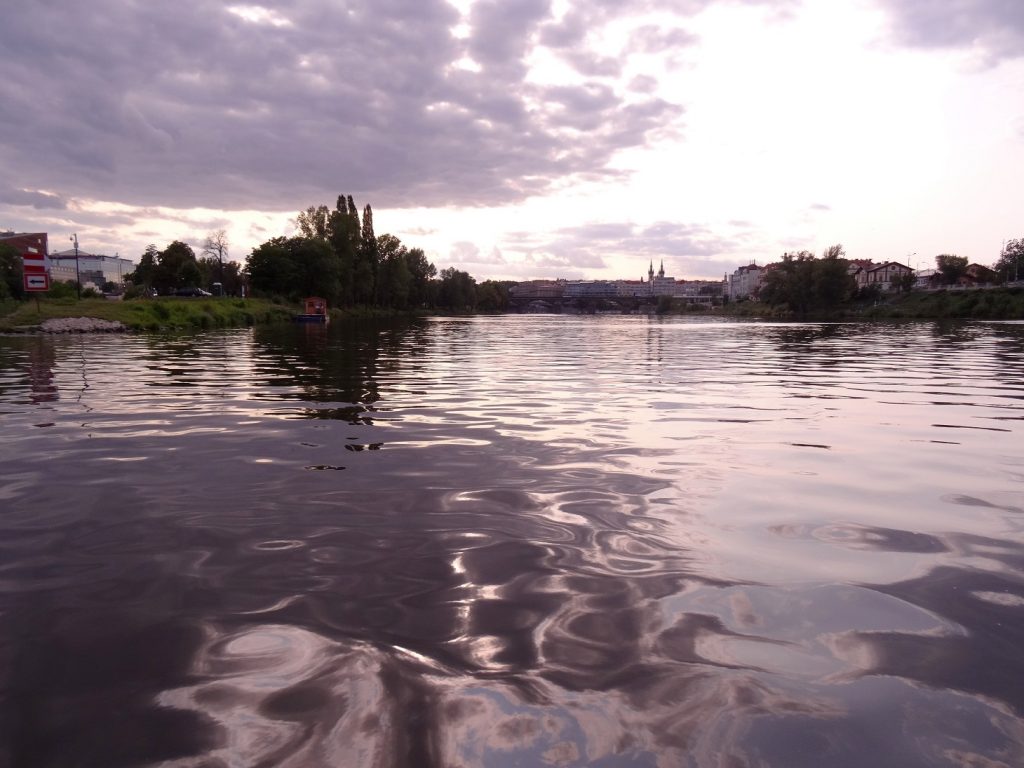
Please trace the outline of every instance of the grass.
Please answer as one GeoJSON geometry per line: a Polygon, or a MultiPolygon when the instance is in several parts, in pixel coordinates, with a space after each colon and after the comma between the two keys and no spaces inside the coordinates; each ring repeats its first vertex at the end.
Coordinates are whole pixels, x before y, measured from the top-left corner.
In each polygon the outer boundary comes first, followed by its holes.
{"type": "Polygon", "coordinates": [[[0,302],[0,331],[22,330],[39,326],[48,319],[57,318],[89,317],[122,322],[128,329],[138,331],[193,330],[213,328],[247,326],[255,324],[290,320],[297,311],[297,307],[259,299],[161,297],[163,298],[114,301],[102,298],[77,300],[40,298],[38,305],[34,299],[20,302],[0,302]]]}
{"type": "Polygon", "coordinates": [[[885,296],[877,303],[848,303],[829,311],[819,311],[803,316],[790,312],[786,307],[773,307],[754,301],[733,303],[711,310],[712,314],[729,317],[780,320],[798,319],[805,320],[923,319],[974,319],[1011,320],[1024,319],[1024,288],[1008,288],[978,289],[925,292],[918,291],[896,296],[885,296]]]}
{"type": "Polygon", "coordinates": [[[1024,288],[996,288],[981,290],[965,290],[926,292],[916,292],[896,297],[865,310],[863,316],[869,318],[936,318],[1003,319],[1024,319],[1024,288]]]}

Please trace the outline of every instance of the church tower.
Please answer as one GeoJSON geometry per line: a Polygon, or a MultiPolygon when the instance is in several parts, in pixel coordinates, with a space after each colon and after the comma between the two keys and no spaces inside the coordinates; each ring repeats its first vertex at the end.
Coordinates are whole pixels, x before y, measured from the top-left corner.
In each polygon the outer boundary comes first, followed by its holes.
{"type": "Polygon", "coordinates": [[[653,265],[653,261],[651,261],[649,267],[648,278],[649,276],[649,282],[653,281],[654,275],[653,265]]]}
{"type": "Polygon", "coordinates": [[[665,275],[663,263],[663,259],[660,264],[660,268],[658,273],[658,277],[663,279],[665,275]]]}

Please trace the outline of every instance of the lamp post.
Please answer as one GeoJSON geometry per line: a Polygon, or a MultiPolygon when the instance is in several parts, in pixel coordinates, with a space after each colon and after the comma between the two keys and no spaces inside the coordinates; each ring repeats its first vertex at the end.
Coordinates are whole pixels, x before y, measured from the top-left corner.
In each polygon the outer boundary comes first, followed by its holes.
{"type": "Polygon", "coordinates": [[[79,246],[76,233],[70,239],[74,244],[76,268],[76,277],[77,297],[79,301],[81,298],[81,285],[79,263],[79,246]]]}

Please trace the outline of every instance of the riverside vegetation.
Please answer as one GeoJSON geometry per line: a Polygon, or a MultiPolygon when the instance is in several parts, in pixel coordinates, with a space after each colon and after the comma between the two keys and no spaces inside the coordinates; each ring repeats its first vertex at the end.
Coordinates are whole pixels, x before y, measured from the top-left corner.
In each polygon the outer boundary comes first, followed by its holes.
{"type": "Polygon", "coordinates": [[[36,329],[48,320],[57,318],[88,317],[120,322],[130,331],[192,330],[251,325],[259,323],[289,320],[298,310],[297,306],[260,299],[243,299],[223,298],[195,299],[167,297],[163,298],[114,301],[103,298],[89,298],[78,301],[73,298],[45,298],[38,302],[38,309],[35,301],[8,301],[0,303],[0,332],[12,332],[36,329]]]}

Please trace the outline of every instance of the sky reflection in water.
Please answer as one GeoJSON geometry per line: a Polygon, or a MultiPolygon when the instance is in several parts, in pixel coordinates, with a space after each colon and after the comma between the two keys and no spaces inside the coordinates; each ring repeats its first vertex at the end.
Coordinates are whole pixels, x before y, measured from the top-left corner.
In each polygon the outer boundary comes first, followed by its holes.
{"type": "Polygon", "coordinates": [[[1,765],[720,766],[1015,765],[1024,763],[1022,460],[1024,324],[764,325],[628,318],[498,317],[225,332],[194,337],[0,338],[0,573],[1,765]]]}

